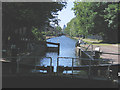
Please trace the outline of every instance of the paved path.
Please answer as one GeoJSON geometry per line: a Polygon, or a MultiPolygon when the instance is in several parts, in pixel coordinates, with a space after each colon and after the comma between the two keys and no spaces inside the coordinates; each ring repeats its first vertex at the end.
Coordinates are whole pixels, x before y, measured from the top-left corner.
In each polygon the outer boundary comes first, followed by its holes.
{"type": "MultiPolygon", "coordinates": [[[[101,51],[104,52],[109,53],[113,53],[120,54],[120,47],[119,49],[120,45],[119,46],[115,44],[111,45],[101,45],[97,44],[99,45],[93,45],[93,49],[95,49],[96,46],[99,46],[101,51]]],[[[102,53],[101,58],[105,59],[103,58],[107,59],[111,59],[115,62],[112,63],[117,64],[119,63],[120,65],[120,60],[119,59],[120,55],[104,54],[103,55],[102,53]]],[[[88,46],[87,44],[85,47],[88,46]]]]}
{"type": "MultiPolygon", "coordinates": [[[[120,54],[120,52],[118,48],[118,46],[112,45],[100,45],[101,50],[104,52],[113,53],[120,54]]],[[[118,62],[120,65],[120,61],[118,57],[120,57],[120,55],[116,55],[108,54],[102,54],[101,57],[103,58],[112,59],[116,65],[118,62]]]]}

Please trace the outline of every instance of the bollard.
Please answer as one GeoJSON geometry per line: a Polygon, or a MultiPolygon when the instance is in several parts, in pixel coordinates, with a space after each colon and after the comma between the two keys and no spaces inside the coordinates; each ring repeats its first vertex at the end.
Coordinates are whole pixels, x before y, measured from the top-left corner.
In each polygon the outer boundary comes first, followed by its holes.
{"type": "Polygon", "coordinates": [[[95,57],[93,58],[98,59],[100,58],[100,52],[99,51],[95,51],[95,57]]]}
{"type": "Polygon", "coordinates": [[[19,67],[20,55],[17,60],[17,68],[16,72],[19,73],[19,67]]]}
{"type": "Polygon", "coordinates": [[[58,43],[58,54],[59,56],[60,47],[60,43],[58,43]]]}
{"type": "Polygon", "coordinates": [[[59,57],[57,57],[57,66],[59,66],[59,57]]]}
{"type": "Polygon", "coordinates": [[[74,58],[72,58],[72,76],[73,74],[73,68],[74,62],[74,58]]]}
{"type": "Polygon", "coordinates": [[[89,66],[89,74],[88,75],[90,80],[91,78],[91,61],[90,59],[89,66]]]}
{"type": "Polygon", "coordinates": [[[54,67],[52,66],[47,66],[47,73],[48,73],[50,74],[54,72],[54,67]]]}
{"type": "Polygon", "coordinates": [[[99,69],[97,73],[98,73],[98,77],[99,76],[101,75],[101,71],[99,69]]]}
{"type": "Polygon", "coordinates": [[[82,52],[79,48],[79,56],[81,57],[82,56],[82,52]]]}
{"type": "Polygon", "coordinates": [[[62,74],[64,70],[64,66],[57,66],[57,72],[58,74],[62,74]]]}

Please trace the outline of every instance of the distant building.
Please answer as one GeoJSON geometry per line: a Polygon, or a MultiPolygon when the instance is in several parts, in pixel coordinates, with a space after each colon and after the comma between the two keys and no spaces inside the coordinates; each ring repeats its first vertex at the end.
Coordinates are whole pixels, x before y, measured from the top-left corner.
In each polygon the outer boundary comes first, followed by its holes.
{"type": "Polygon", "coordinates": [[[66,27],[66,25],[64,25],[63,28],[63,33],[66,27]]]}

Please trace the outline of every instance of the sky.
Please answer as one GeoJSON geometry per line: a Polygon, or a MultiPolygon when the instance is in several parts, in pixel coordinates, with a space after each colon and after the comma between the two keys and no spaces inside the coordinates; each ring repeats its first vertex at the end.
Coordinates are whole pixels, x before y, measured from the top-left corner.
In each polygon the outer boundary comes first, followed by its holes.
{"type": "Polygon", "coordinates": [[[74,5],[75,4],[71,1],[69,2],[67,2],[67,7],[57,13],[60,15],[58,15],[58,19],[62,20],[59,22],[59,24],[61,27],[62,29],[64,25],[67,25],[68,21],[69,23],[71,19],[75,17],[73,9],[72,11],[71,9],[74,5]]]}

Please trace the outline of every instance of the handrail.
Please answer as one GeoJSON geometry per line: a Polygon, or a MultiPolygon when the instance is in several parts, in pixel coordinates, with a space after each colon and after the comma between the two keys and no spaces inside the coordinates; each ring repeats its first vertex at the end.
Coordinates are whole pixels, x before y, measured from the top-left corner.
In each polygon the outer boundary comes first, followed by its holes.
{"type": "MultiPolygon", "coordinates": [[[[57,66],[59,66],[59,61],[60,59],[59,58],[71,59],[72,60],[72,64],[71,71],[72,69],[72,74],[73,76],[74,64],[74,59],[81,59],[88,60],[88,58],[78,58],[66,57],[57,57],[57,66]]],[[[91,79],[92,79],[91,76],[91,67],[95,65],[93,65],[89,64],[88,67],[89,71],[88,78],[91,79]]],[[[110,74],[109,71],[110,73],[110,66],[114,65],[113,64],[113,60],[111,64],[107,64],[108,66],[108,72],[107,70],[108,73],[107,74],[109,79],[110,74]]],[[[105,60],[103,59],[93,59],[96,60],[105,60]]],[[[102,65],[97,65],[99,66],[103,66],[105,64],[100,64],[102,65]]],[[[90,61],[92,60],[90,59],[89,59],[90,61]]],[[[82,66],[84,66],[83,64],[82,66]]],[[[58,76],[58,73],[57,74],[58,76]]]]}
{"type": "Polygon", "coordinates": [[[89,44],[87,48],[85,50],[86,52],[91,45],[92,47],[92,52],[93,50],[93,45],[91,44],[89,44]]]}
{"type": "MultiPolygon", "coordinates": [[[[57,66],[59,66],[59,58],[66,58],[66,59],[72,59],[72,74],[73,74],[73,66],[74,64],[73,63],[74,63],[74,59],[81,59],[81,58],[72,58],[72,57],[57,57],[57,66]]],[[[90,68],[91,68],[91,59],[94,60],[93,58],[90,59],[89,72],[90,73],[90,68]]],[[[88,55],[90,57],[90,56],[88,55]]],[[[90,75],[90,74],[89,74],[90,75]]]]}
{"type": "MultiPolygon", "coordinates": [[[[36,64],[36,58],[39,58],[41,56],[34,56],[26,57],[22,57],[18,56],[20,57],[7,57],[5,58],[11,62],[12,60],[9,59],[16,59],[17,69],[16,67],[16,72],[19,73],[19,64],[21,63],[19,63],[21,59],[26,58],[35,58],[35,62],[36,64]]],[[[50,57],[46,57],[44,58],[49,58],[50,62],[50,70],[52,70],[52,58],[50,57]]],[[[35,64],[35,69],[36,69],[36,65],[35,64]]]]}
{"type": "Polygon", "coordinates": [[[78,47],[80,49],[92,60],[94,60],[94,58],[84,51],[82,48],[78,47]]]}
{"type": "Polygon", "coordinates": [[[113,53],[101,52],[103,54],[109,54],[116,55],[120,55],[119,53],[113,53]]]}
{"type": "Polygon", "coordinates": [[[87,50],[90,46],[92,44],[89,44],[87,48],[84,50],[88,51],[87,50]]]}
{"type": "MultiPolygon", "coordinates": [[[[71,59],[74,58],[72,59],[77,59],[88,60],[92,60],[89,58],[83,58],[79,57],[79,58],[67,57],[57,57],[60,58],[71,59]]],[[[105,61],[105,59],[94,59],[94,61],[105,61]]],[[[112,59],[107,59],[110,61],[112,61],[112,59]]]]}
{"type": "Polygon", "coordinates": [[[94,60],[94,58],[87,53],[81,48],[80,48],[83,53],[84,53],[91,59],[89,63],[89,76],[88,74],[90,80],[91,78],[91,60],[94,60]]]}

